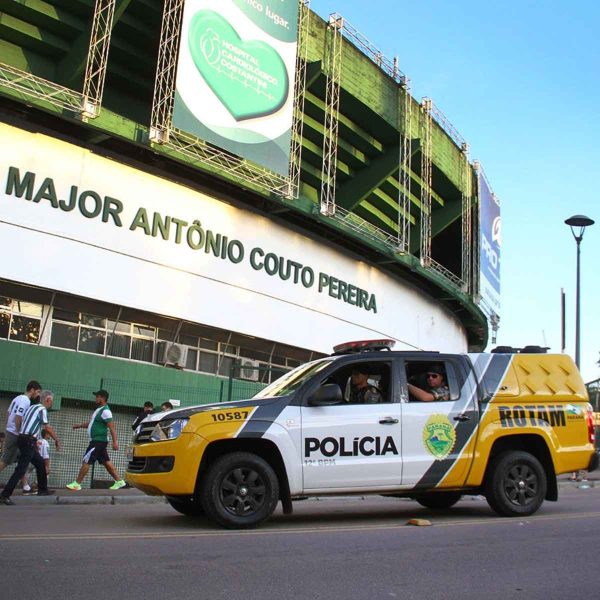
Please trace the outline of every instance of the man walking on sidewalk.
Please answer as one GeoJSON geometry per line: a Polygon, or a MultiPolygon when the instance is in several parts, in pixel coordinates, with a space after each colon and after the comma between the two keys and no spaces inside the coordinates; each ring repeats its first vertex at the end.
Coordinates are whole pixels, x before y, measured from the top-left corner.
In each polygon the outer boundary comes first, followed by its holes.
{"type": "Polygon", "coordinates": [[[115,482],[109,489],[116,490],[126,486],[126,482],[121,479],[110,459],[107,451],[109,430],[112,438],[112,447],[115,452],[119,450],[116,431],[113,421],[112,412],[107,404],[109,393],[105,390],[100,390],[94,393],[97,407],[88,423],[74,424],[72,429],[87,428],[90,439],[80,470],[75,481],[65,486],[71,490],[76,491],[81,490],[81,484],[88,472],[91,464],[97,461],[104,466],[115,482]]]}
{"type": "Polygon", "coordinates": [[[40,395],[41,389],[40,383],[33,379],[27,385],[25,393],[15,397],[10,404],[7,415],[5,440],[4,442],[2,455],[0,458],[0,471],[10,464],[17,462],[19,451],[17,444],[17,440],[22,422],[23,417],[26,411],[30,406],[33,400],[37,400],[40,395]]]}
{"type": "Polygon", "coordinates": [[[57,450],[60,450],[60,443],[53,429],[48,422],[47,410],[53,405],[53,393],[45,389],[40,395],[40,403],[30,406],[23,415],[17,441],[18,448],[20,453],[15,470],[0,495],[0,504],[13,505],[14,503],[10,498],[18,482],[24,475],[30,462],[35,466],[38,482],[38,495],[50,495],[47,485],[47,477],[44,461],[38,451],[37,443],[43,427],[55,441],[57,450]]]}

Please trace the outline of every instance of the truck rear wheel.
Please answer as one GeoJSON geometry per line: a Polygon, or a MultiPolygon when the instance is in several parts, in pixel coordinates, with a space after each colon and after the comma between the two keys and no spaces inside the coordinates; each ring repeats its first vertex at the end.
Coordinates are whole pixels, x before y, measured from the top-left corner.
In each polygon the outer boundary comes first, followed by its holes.
{"type": "Polygon", "coordinates": [[[204,515],[204,511],[199,501],[193,497],[177,496],[167,496],[166,498],[171,507],[180,513],[187,516],[200,516],[204,515]]]}
{"type": "Polygon", "coordinates": [[[424,507],[432,509],[448,509],[455,505],[463,495],[459,492],[447,492],[435,492],[422,494],[415,497],[415,500],[424,507]]]}
{"type": "Polygon", "coordinates": [[[257,526],[271,516],[277,504],[279,496],[279,485],[277,477],[271,466],[259,456],[245,452],[237,452],[221,456],[210,466],[202,484],[200,494],[201,502],[207,516],[224,527],[234,529],[252,528],[257,526]]]}
{"type": "Polygon", "coordinates": [[[547,488],[547,478],[543,467],[537,458],[531,454],[521,451],[509,451],[498,456],[491,466],[485,487],[485,496],[490,507],[499,515],[509,517],[527,516],[536,512],[540,507],[545,499],[547,488]]]}

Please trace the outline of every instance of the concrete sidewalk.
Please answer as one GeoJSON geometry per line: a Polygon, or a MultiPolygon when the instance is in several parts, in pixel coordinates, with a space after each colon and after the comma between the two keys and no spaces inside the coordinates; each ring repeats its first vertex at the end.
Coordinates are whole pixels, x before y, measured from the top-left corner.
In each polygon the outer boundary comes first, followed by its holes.
{"type": "Polygon", "coordinates": [[[149,496],[134,488],[127,487],[122,489],[113,491],[108,489],[83,489],[79,491],[71,491],[67,489],[55,489],[54,494],[49,496],[23,495],[22,490],[15,490],[11,498],[15,504],[20,506],[27,505],[96,505],[101,504],[105,505],[124,504],[147,504],[166,503],[164,496],[149,496]]]}
{"type": "MultiPolygon", "coordinates": [[[[23,495],[21,490],[15,490],[12,498],[16,505],[99,505],[148,504],[156,504],[167,503],[163,496],[148,496],[134,488],[129,487],[114,491],[107,489],[84,489],[75,492],[65,489],[55,489],[55,494],[49,496],[23,495]]],[[[571,481],[568,474],[558,476],[559,489],[566,489],[579,488],[583,489],[600,487],[600,470],[585,475],[586,481],[571,481]]]]}

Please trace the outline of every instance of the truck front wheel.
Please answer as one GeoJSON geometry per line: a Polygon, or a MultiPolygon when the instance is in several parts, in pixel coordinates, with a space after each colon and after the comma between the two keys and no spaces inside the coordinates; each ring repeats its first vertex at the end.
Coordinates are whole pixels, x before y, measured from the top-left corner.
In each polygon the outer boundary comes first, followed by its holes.
{"type": "Polygon", "coordinates": [[[271,466],[259,456],[245,452],[237,452],[221,456],[210,466],[202,483],[200,493],[201,504],[207,516],[224,527],[234,529],[252,528],[257,526],[271,516],[277,504],[279,496],[279,485],[277,477],[271,466]]]}
{"type": "Polygon", "coordinates": [[[526,452],[520,451],[510,451],[497,456],[490,468],[485,487],[485,496],[490,507],[499,515],[509,517],[527,516],[533,514],[539,509],[545,498],[547,489],[547,478],[543,467],[536,457],[526,452]]]}

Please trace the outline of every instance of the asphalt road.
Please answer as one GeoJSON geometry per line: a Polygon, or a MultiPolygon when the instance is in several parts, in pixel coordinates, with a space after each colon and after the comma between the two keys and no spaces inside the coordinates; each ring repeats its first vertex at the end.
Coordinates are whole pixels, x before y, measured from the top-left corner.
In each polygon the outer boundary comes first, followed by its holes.
{"type": "Polygon", "coordinates": [[[239,532],[217,529],[204,520],[180,516],[166,504],[77,506],[0,506],[0,591],[3,598],[142,599],[282,599],[286,598],[363,599],[523,599],[566,600],[599,597],[598,558],[600,547],[600,488],[562,490],[559,503],[546,503],[538,514],[526,519],[505,519],[494,516],[483,499],[465,499],[449,512],[435,513],[406,500],[386,498],[306,500],[295,504],[295,514],[286,518],[279,512],[258,530],[239,532]],[[410,518],[430,519],[432,526],[418,527],[405,525],[410,518]]]}

